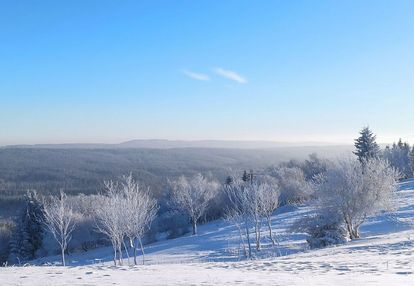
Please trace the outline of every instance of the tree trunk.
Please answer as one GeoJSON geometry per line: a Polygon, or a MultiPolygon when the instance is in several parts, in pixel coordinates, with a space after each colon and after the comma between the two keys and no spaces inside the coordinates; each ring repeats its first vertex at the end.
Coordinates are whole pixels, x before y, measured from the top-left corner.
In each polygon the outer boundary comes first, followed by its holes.
{"type": "Polygon", "coordinates": [[[251,244],[250,240],[250,236],[249,227],[247,219],[245,219],[245,225],[246,233],[248,248],[249,254],[249,258],[253,257],[252,256],[251,244]]]}
{"type": "Polygon", "coordinates": [[[114,266],[117,266],[117,252],[116,247],[117,246],[113,245],[114,257],[113,258],[114,266]]]}
{"type": "Polygon", "coordinates": [[[65,266],[66,265],[65,262],[65,253],[64,249],[65,251],[64,247],[61,247],[62,262],[62,265],[65,266]]]}
{"type": "Polygon", "coordinates": [[[130,258],[127,246],[126,245],[125,241],[123,241],[123,244],[125,252],[126,252],[128,265],[130,264],[130,258]]]}
{"type": "Polygon", "coordinates": [[[237,227],[239,232],[240,241],[243,247],[243,253],[246,258],[247,258],[247,252],[245,243],[243,237],[242,231],[240,227],[237,227]]]}
{"type": "Polygon", "coordinates": [[[355,239],[360,238],[359,230],[358,227],[354,227],[351,231],[350,236],[351,239],[355,239]]]}
{"type": "Polygon", "coordinates": [[[121,244],[123,243],[119,243],[118,247],[119,263],[121,265],[123,265],[123,259],[122,250],[122,246],[121,244]]]}
{"type": "Polygon", "coordinates": [[[140,244],[142,255],[143,259],[142,257],[143,263],[144,266],[145,262],[145,254],[144,249],[141,238],[138,238],[140,244]]]}
{"type": "Polygon", "coordinates": [[[283,256],[282,255],[280,248],[280,245],[277,239],[275,237],[274,239],[272,228],[271,222],[271,218],[269,218],[271,217],[267,218],[267,222],[269,230],[269,233],[272,243],[273,246],[276,246],[277,243],[278,247],[277,250],[279,255],[279,256],[283,256]]]}
{"type": "Polygon", "coordinates": [[[136,252],[136,238],[134,238],[132,243],[132,240],[131,243],[133,247],[134,263],[134,265],[137,265],[136,252]]]}
{"type": "Polygon", "coordinates": [[[269,218],[267,218],[267,222],[269,231],[269,235],[273,246],[275,246],[276,243],[273,237],[271,222],[271,219],[269,218]]]}
{"type": "Polygon", "coordinates": [[[259,251],[261,250],[261,239],[260,226],[260,222],[258,221],[256,221],[255,226],[256,243],[256,250],[259,251]]]}
{"type": "Polygon", "coordinates": [[[193,234],[192,232],[193,235],[197,235],[197,224],[196,220],[192,220],[192,230],[193,234]]]}
{"type": "Polygon", "coordinates": [[[351,240],[354,239],[353,234],[353,228],[351,220],[350,220],[345,216],[344,220],[345,222],[349,237],[351,240]]]}

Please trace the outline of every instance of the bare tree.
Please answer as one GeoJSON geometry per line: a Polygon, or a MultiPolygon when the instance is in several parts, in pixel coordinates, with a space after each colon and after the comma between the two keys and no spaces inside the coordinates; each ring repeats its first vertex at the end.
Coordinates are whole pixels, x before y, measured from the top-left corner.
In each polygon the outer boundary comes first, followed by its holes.
{"type": "Polygon", "coordinates": [[[68,202],[66,194],[61,190],[59,197],[53,197],[48,201],[44,203],[44,221],[47,227],[59,245],[61,250],[62,261],[62,265],[65,266],[65,252],[67,248],[68,244],[71,239],[71,234],[73,231],[75,226],[74,221],[74,213],[72,207],[68,202]]]}
{"type": "Polygon", "coordinates": [[[244,235],[246,238],[248,250],[246,257],[251,258],[252,256],[252,251],[250,233],[251,235],[250,229],[252,225],[254,227],[256,250],[261,251],[261,228],[263,220],[266,220],[272,242],[275,244],[275,240],[272,232],[271,217],[274,211],[279,205],[278,201],[279,195],[279,190],[275,179],[268,177],[262,177],[252,181],[246,182],[242,180],[236,180],[230,185],[226,185],[225,187],[230,203],[230,208],[227,212],[227,220],[235,224],[238,229],[243,246],[244,244],[244,235]],[[239,231],[243,228],[243,232],[239,231]]]}
{"type": "Polygon", "coordinates": [[[274,181],[270,179],[266,181],[259,184],[259,208],[261,216],[265,218],[269,231],[269,235],[273,245],[276,245],[276,240],[273,235],[272,230],[272,223],[271,218],[273,213],[279,206],[279,200],[280,192],[278,184],[274,181]]]}
{"type": "MultiPolygon", "coordinates": [[[[228,220],[234,222],[237,228],[240,228],[240,225],[243,225],[244,232],[243,234],[246,238],[248,250],[246,257],[248,258],[252,258],[252,251],[250,233],[250,228],[253,221],[255,202],[254,194],[251,190],[251,184],[243,181],[244,180],[235,180],[231,185],[227,185],[225,189],[230,203],[230,208],[227,212],[227,216],[228,220]]],[[[245,240],[242,240],[243,245],[245,240]]]]}
{"type": "Polygon", "coordinates": [[[143,265],[145,262],[145,257],[144,248],[142,242],[142,237],[149,228],[157,213],[158,209],[156,201],[150,196],[148,188],[144,189],[134,180],[131,174],[122,177],[121,185],[123,193],[123,199],[125,203],[123,210],[124,210],[124,216],[126,220],[125,227],[125,233],[129,240],[134,252],[134,264],[137,264],[136,256],[137,242],[138,241],[140,245],[143,258],[143,265]]]}
{"type": "Polygon", "coordinates": [[[111,181],[104,181],[106,194],[99,197],[100,198],[96,205],[96,224],[98,231],[108,237],[113,247],[114,255],[113,261],[115,266],[117,265],[117,258],[122,265],[122,245],[125,234],[125,217],[123,213],[123,203],[122,196],[119,190],[118,184],[111,181]]]}
{"type": "Polygon", "coordinates": [[[189,180],[183,176],[178,179],[178,180],[171,182],[172,190],[172,198],[179,208],[188,214],[191,220],[193,231],[193,235],[197,235],[197,225],[198,221],[205,212],[210,202],[213,198],[218,190],[219,184],[214,181],[210,181],[200,174],[198,174],[189,180]]]}
{"type": "Polygon", "coordinates": [[[225,214],[225,220],[234,225],[237,229],[239,236],[240,245],[242,246],[244,257],[248,258],[248,253],[246,247],[245,238],[244,240],[243,224],[244,220],[241,214],[242,213],[237,212],[237,210],[230,209],[229,208],[225,214]]]}
{"type": "Polygon", "coordinates": [[[399,175],[395,169],[389,166],[387,162],[383,160],[375,158],[371,159],[362,163],[358,161],[350,159],[338,161],[335,166],[328,168],[326,174],[319,179],[318,191],[320,212],[324,214],[331,214],[328,216],[339,216],[345,225],[350,239],[358,238],[360,236],[359,232],[359,228],[369,215],[373,215],[382,210],[388,210],[392,209],[393,203],[393,195],[399,175]]]}

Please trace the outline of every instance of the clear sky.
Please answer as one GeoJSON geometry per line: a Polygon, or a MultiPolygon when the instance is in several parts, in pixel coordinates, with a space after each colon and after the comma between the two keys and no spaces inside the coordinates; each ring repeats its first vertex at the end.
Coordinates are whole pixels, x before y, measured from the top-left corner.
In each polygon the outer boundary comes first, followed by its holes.
{"type": "Polygon", "coordinates": [[[116,142],[133,139],[208,139],[351,142],[362,126],[369,125],[378,136],[379,141],[387,142],[401,138],[414,141],[414,1],[276,1],[212,1],[106,1],[102,0],[34,1],[2,0],[0,6],[0,144],[83,142],[116,142]]]}

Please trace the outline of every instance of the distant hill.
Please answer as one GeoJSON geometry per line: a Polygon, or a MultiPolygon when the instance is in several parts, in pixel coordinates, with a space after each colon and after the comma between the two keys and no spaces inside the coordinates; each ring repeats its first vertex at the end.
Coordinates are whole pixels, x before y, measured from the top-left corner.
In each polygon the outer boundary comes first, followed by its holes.
{"type": "Polygon", "coordinates": [[[242,149],[264,149],[286,147],[302,147],[306,146],[309,147],[316,146],[321,147],[328,146],[330,147],[338,145],[316,142],[300,142],[296,143],[269,141],[248,141],[226,140],[173,140],[151,139],[146,140],[133,140],[116,144],[89,143],[59,144],[45,144],[23,145],[13,145],[2,147],[5,148],[32,148],[55,149],[109,149],[132,148],[170,149],[177,148],[219,148],[242,149]]]}

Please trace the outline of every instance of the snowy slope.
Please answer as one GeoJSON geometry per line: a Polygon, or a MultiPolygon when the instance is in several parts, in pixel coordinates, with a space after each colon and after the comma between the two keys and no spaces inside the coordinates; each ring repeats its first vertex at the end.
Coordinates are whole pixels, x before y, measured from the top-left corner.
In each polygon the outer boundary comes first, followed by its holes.
{"type": "MultiPolygon", "coordinates": [[[[45,267],[33,266],[21,268],[10,267],[0,270],[0,285],[108,285],[112,284],[125,285],[201,285],[245,284],[260,285],[264,284],[281,285],[359,285],[363,284],[384,285],[414,285],[413,255],[414,249],[414,181],[407,181],[400,184],[400,189],[397,194],[398,210],[391,214],[384,214],[371,218],[361,229],[362,238],[344,245],[317,250],[306,250],[305,235],[288,233],[288,229],[292,222],[304,214],[313,210],[306,206],[282,208],[274,215],[273,221],[281,246],[275,249],[267,245],[259,258],[252,261],[239,261],[238,251],[239,247],[236,230],[223,221],[217,221],[199,227],[200,235],[194,237],[190,236],[159,242],[146,247],[146,265],[135,267],[126,266],[115,268],[111,266],[112,255],[109,248],[71,255],[70,260],[72,267],[45,267]],[[275,257],[279,250],[283,256],[275,257]]],[[[48,257],[47,261],[58,261],[58,257],[48,257]]],[[[42,263],[46,260],[39,260],[35,263],[42,263]]]]}

